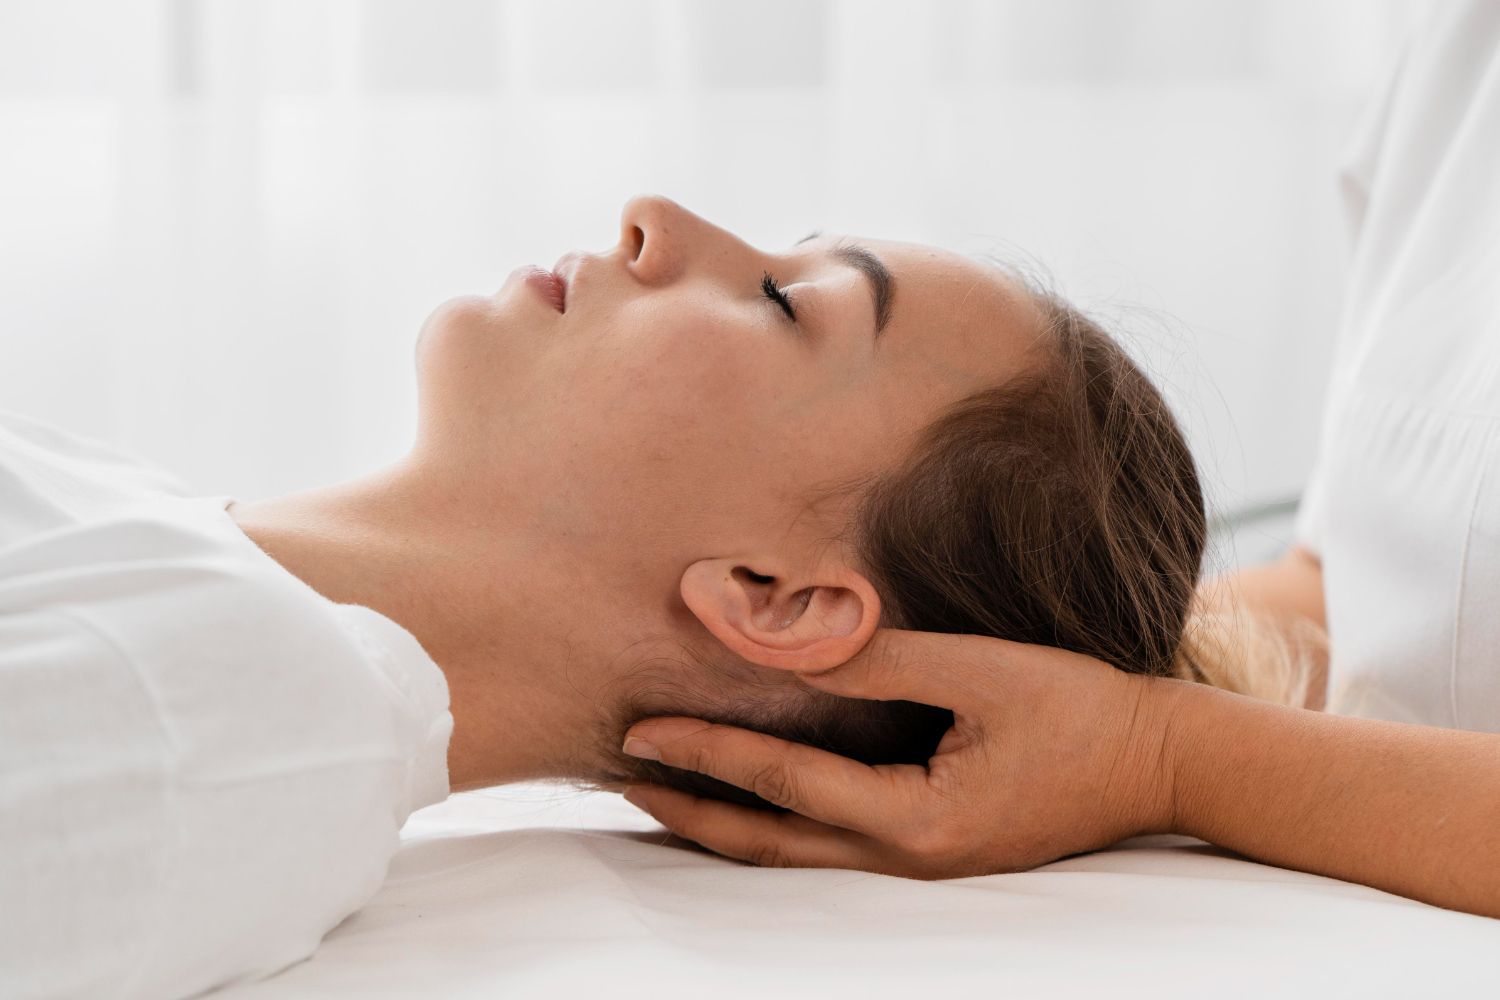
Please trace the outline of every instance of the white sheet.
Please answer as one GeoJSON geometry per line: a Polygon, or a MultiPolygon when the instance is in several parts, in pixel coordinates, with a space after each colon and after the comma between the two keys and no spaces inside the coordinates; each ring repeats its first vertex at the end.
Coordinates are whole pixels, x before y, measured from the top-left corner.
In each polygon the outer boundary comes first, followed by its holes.
{"type": "Polygon", "coordinates": [[[954,997],[1338,997],[1500,997],[1500,920],[1449,911],[1342,881],[1259,865],[1187,836],[1146,837],[1027,872],[930,883],[846,871],[758,869],[715,857],[672,839],[618,797],[532,784],[463,794],[412,815],[384,886],[366,907],[330,933],[312,959],[264,981],[222,989],[213,1000],[340,997],[674,997],[755,998],[802,996],[920,997],[949,989],[954,997]]]}

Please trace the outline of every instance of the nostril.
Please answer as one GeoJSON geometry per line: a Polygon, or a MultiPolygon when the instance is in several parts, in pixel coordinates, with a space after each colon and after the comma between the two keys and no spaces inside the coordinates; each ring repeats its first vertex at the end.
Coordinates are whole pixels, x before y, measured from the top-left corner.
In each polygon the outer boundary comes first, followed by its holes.
{"type": "Polygon", "coordinates": [[[632,226],[630,229],[630,236],[632,255],[632,259],[638,259],[644,247],[645,235],[643,230],[638,226],[632,226]]]}

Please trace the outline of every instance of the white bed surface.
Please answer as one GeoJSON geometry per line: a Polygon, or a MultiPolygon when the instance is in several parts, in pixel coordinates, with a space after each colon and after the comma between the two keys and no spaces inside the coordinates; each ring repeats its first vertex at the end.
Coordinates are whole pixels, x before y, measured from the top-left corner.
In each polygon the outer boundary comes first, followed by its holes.
{"type": "Polygon", "coordinates": [[[463,794],[412,815],[384,887],[363,909],[330,933],[312,958],[269,979],[219,990],[213,1000],[340,997],[745,997],[847,996],[909,998],[942,989],[957,998],[1004,997],[1500,997],[1500,920],[1449,911],[1343,881],[1260,865],[1189,837],[1144,837],[1027,872],[939,882],[921,882],[840,870],[761,870],[707,854],[672,838],[617,796],[530,784],[463,794]]]}

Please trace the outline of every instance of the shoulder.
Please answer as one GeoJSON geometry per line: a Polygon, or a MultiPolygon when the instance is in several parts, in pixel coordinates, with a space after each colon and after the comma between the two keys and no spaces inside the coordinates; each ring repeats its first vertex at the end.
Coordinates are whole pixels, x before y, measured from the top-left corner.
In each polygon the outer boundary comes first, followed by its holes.
{"type": "Polygon", "coordinates": [[[211,497],[134,508],[27,537],[0,551],[0,617],[23,615],[36,625],[90,635],[97,655],[107,648],[134,673],[138,683],[178,726],[195,728],[225,714],[217,709],[238,706],[235,717],[248,723],[251,712],[267,720],[295,716],[298,704],[326,701],[333,690],[355,701],[369,671],[367,650],[351,636],[328,601],[270,561],[224,516],[216,516],[211,497]]]}
{"type": "Polygon", "coordinates": [[[57,475],[55,470],[61,465],[67,476],[117,490],[187,496],[192,492],[180,478],[155,462],[129,449],[67,429],[54,423],[0,407],[0,463],[24,469],[41,465],[53,470],[49,477],[57,475]]]}

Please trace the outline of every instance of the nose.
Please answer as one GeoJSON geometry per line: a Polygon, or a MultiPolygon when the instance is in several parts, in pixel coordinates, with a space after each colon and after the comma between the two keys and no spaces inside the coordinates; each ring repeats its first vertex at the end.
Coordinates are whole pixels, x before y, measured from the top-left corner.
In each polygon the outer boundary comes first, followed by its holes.
{"type": "Polygon", "coordinates": [[[649,284],[667,283],[679,277],[690,261],[707,261],[752,251],[736,237],[688,210],[673,200],[659,195],[643,194],[628,199],[622,211],[620,243],[627,266],[643,282],[649,284]]]}
{"type": "Polygon", "coordinates": [[[621,215],[621,245],[624,249],[628,267],[644,282],[651,284],[665,283],[676,277],[684,262],[684,251],[680,245],[686,236],[685,219],[690,213],[670,199],[655,194],[644,194],[633,197],[626,202],[621,215]]]}

